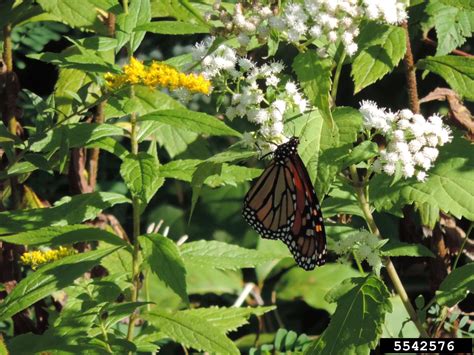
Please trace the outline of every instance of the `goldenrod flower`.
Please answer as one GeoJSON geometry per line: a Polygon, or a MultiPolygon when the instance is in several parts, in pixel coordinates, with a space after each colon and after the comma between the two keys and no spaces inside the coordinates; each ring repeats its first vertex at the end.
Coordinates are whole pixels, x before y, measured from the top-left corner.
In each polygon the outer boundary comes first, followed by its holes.
{"type": "Polygon", "coordinates": [[[59,249],[53,249],[45,251],[33,251],[24,253],[20,258],[21,262],[25,265],[30,265],[33,270],[42,265],[47,263],[61,259],[65,257],[76,253],[76,249],[60,246],[59,249]]]}
{"type": "Polygon", "coordinates": [[[123,67],[123,73],[115,75],[110,73],[105,74],[105,79],[109,87],[113,89],[119,88],[126,84],[143,84],[152,88],[157,87],[167,88],[171,90],[175,90],[179,88],[184,88],[191,92],[196,93],[209,94],[211,90],[211,84],[209,80],[205,79],[203,75],[187,74],[180,72],[171,66],[164,63],[153,61],[149,67],[145,66],[143,63],[132,57],[130,63],[123,67]]]}

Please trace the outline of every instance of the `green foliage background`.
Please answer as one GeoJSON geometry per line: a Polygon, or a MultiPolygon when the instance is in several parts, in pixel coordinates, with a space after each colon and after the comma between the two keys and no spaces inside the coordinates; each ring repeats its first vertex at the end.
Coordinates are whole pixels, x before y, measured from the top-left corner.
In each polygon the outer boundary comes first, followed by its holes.
{"type": "MultiPolygon", "coordinates": [[[[2,274],[3,291],[0,306],[0,330],[9,353],[181,353],[185,347],[193,352],[228,353],[367,353],[376,348],[380,337],[418,337],[420,332],[384,268],[380,276],[348,257],[336,263],[337,256],[331,252],[334,243],[366,227],[367,217],[350,182],[339,174],[353,167],[361,172],[378,152],[377,144],[367,141],[357,146],[363,118],[357,110],[359,100],[371,99],[396,111],[408,105],[403,59],[407,50],[405,29],[371,22],[365,23],[358,38],[359,51],[352,60],[337,53],[323,60],[312,49],[301,53],[283,42],[271,49],[287,65],[287,74],[297,79],[309,100],[318,109],[287,120],[284,130],[301,138],[300,152],[321,199],[324,217],[333,219],[327,224],[329,263],[308,273],[298,268],[282,242],[263,240],[245,224],[241,216],[242,200],[253,179],[260,175],[263,164],[256,159],[258,154],[239,145],[243,132],[252,128],[245,122],[221,120],[216,97],[199,97],[186,107],[165,92],[135,85],[132,97],[128,88],[103,96],[103,73],[118,73],[130,52],[142,60],[160,59],[180,69],[192,60],[189,54],[179,52],[209,34],[210,26],[202,16],[213,4],[181,0],[131,0],[127,10],[117,0],[26,0],[1,2],[0,25],[3,30],[2,50],[5,54],[9,37],[13,42],[13,66],[21,86],[13,111],[24,131],[12,129],[7,99],[2,100],[3,124],[0,128],[0,147],[2,151],[0,233],[3,256],[1,267],[15,272],[2,274]],[[81,252],[32,270],[18,263],[19,255],[27,249],[73,245],[81,252]],[[73,178],[89,179],[88,170],[73,170],[83,148],[100,150],[97,185],[79,184],[73,178]],[[130,140],[131,120],[136,115],[140,129],[134,138],[141,150],[136,153],[130,140]],[[116,34],[109,37],[105,17],[107,13],[115,15],[116,34]],[[342,67],[338,91],[333,90],[336,65],[342,67]],[[249,307],[232,307],[241,294],[249,307]],[[16,201],[15,190],[22,192],[16,201]]],[[[474,331],[472,315],[473,265],[470,259],[453,246],[451,255],[441,256],[432,238],[446,232],[439,213],[450,214],[460,230],[471,231],[474,218],[474,158],[472,142],[464,137],[466,128],[458,124],[453,143],[444,146],[427,182],[421,183],[375,175],[365,187],[376,222],[387,244],[380,248],[380,255],[393,257],[420,323],[429,336],[471,337],[474,331]],[[440,259],[445,278],[435,281],[440,259]],[[427,228],[434,232],[425,238],[427,228]]],[[[474,9],[467,1],[430,0],[410,2],[409,33],[416,60],[419,93],[422,97],[437,87],[451,87],[469,110],[474,93],[474,69],[472,56],[460,56],[452,51],[472,52],[474,9]],[[435,48],[426,43],[425,38],[436,38],[435,48]]],[[[446,102],[428,102],[421,107],[426,114],[437,111],[451,115],[450,125],[455,126],[455,113],[446,102]]],[[[9,93],[9,75],[2,73],[0,94],[9,93]]],[[[251,53],[262,60],[270,49],[260,45],[251,53]]]]}

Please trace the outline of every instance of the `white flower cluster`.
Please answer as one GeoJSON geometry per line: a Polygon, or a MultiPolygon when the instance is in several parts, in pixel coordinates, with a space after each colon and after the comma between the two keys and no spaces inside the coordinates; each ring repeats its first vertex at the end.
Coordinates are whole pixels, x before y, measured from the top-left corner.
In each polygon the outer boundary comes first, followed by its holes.
{"type": "MultiPolygon", "coordinates": [[[[269,34],[269,30],[268,19],[274,15],[269,6],[263,6],[257,2],[254,2],[251,7],[240,2],[236,3],[232,14],[228,10],[221,5],[221,0],[216,0],[213,5],[213,9],[217,12],[217,18],[221,21],[224,26],[224,35],[234,34],[242,48],[246,48],[249,43],[252,36],[256,36],[261,41],[265,41],[269,34]]],[[[206,18],[211,19],[213,18],[213,13],[208,13],[206,18]]]]}
{"type": "Polygon", "coordinates": [[[281,75],[284,68],[283,64],[279,62],[273,62],[259,66],[250,59],[238,55],[233,48],[221,44],[213,53],[206,55],[213,40],[212,38],[196,45],[193,55],[193,60],[200,60],[202,73],[205,77],[213,81],[213,86],[231,95],[230,100],[230,105],[226,110],[226,117],[232,120],[236,117],[245,118],[259,127],[257,136],[261,139],[258,145],[263,149],[275,149],[268,142],[281,143],[286,140],[283,134],[283,118],[286,110],[295,110],[302,114],[308,108],[308,102],[301,93],[297,84],[291,81],[281,82],[281,75]]]}
{"type": "Polygon", "coordinates": [[[334,244],[333,251],[339,255],[344,255],[353,252],[360,262],[366,260],[367,262],[374,270],[378,275],[382,266],[382,260],[380,256],[380,247],[385,244],[386,240],[381,240],[376,236],[367,231],[363,230],[350,235],[334,244]]]}
{"type": "MultiPolygon", "coordinates": [[[[347,53],[351,56],[356,53],[358,47],[355,40],[359,33],[359,26],[362,19],[366,18],[389,24],[398,24],[407,18],[404,1],[396,0],[304,0],[304,4],[296,3],[289,3],[282,10],[280,16],[271,17],[268,21],[271,27],[282,32],[287,38],[289,42],[298,43],[302,40],[320,39],[325,38],[329,45],[340,40],[343,44],[347,53]]],[[[320,47],[320,54],[325,56],[325,47],[320,47]]]]}
{"type": "Polygon", "coordinates": [[[420,114],[415,114],[408,109],[393,113],[386,109],[378,107],[374,101],[363,101],[359,110],[364,118],[364,127],[369,130],[374,129],[386,138],[387,144],[386,148],[380,152],[380,158],[375,161],[373,167],[375,172],[384,172],[390,176],[395,174],[397,169],[401,169],[402,177],[409,178],[415,176],[418,181],[424,181],[427,176],[427,172],[433,165],[439,154],[437,147],[446,144],[452,140],[450,127],[444,125],[440,116],[435,114],[426,119],[420,114]]]}
{"type": "Polygon", "coordinates": [[[337,255],[344,255],[353,252],[360,262],[367,260],[367,262],[374,270],[378,275],[382,266],[382,260],[380,256],[380,248],[384,245],[387,240],[381,240],[375,235],[365,230],[362,230],[357,233],[352,234],[334,244],[333,250],[337,255]]]}

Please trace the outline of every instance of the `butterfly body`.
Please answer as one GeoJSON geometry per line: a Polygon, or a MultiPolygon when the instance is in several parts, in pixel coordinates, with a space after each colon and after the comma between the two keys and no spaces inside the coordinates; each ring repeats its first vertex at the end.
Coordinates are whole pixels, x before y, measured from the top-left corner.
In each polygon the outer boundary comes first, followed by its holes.
{"type": "Polygon", "coordinates": [[[318,200],[306,169],[297,151],[299,141],[297,137],[293,137],[286,143],[279,145],[273,154],[273,159],[246,195],[244,202],[243,215],[246,220],[263,238],[272,239],[280,239],[287,245],[294,257],[297,264],[306,270],[312,270],[315,266],[324,264],[326,252],[326,239],[322,216],[318,200]]]}

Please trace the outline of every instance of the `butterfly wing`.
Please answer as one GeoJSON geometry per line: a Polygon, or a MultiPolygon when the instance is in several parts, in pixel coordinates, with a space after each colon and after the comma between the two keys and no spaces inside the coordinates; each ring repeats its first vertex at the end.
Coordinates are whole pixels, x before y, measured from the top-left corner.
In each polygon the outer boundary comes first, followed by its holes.
{"type": "Polygon", "coordinates": [[[273,160],[249,191],[246,196],[244,202],[243,215],[245,219],[263,238],[272,239],[284,238],[289,232],[292,226],[296,207],[294,199],[292,197],[296,192],[294,183],[289,171],[284,165],[277,163],[273,160]]]}
{"type": "Polygon", "coordinates": [[[294,198],[295,202],[295,207],[294,220],[288,233],[282,239],[289,248],[292,253],[297,264],[306,270],[312,270],[315,266],[324,264],[326,253],[326,238],[322,215],[319,203],[307,171],[299,155],[297,154],[290,157],[285,165],[293,179],[293,183],[295,190],[294,198]]]}

